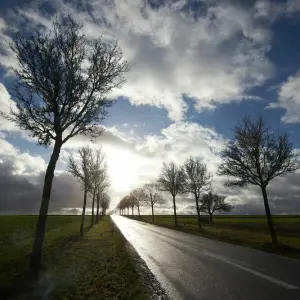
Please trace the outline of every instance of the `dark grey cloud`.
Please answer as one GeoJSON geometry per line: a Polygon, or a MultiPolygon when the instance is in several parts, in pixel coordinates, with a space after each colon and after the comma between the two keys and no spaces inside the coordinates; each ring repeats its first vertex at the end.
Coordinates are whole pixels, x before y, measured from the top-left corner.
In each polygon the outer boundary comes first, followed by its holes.
{"type": "MultiPolygon", "coordinates": [[[[0,164],[0,213],[37,213],[39,210],[44,179],[44,173],[40,173],[36,175],[23,175],[14,173],[15,169],[12,161],[6,161],[0,164]]],[[[71,175],[66,172],[63,172],[56,175],[53,182],[51,199],[49,207],[49,212],[55,212],[64,211],[64,208],[80,208],[82,205],[82,190],[79,185],[71,175]]],[[[87,204],[90,205],[90,199],[87,204]]]]}

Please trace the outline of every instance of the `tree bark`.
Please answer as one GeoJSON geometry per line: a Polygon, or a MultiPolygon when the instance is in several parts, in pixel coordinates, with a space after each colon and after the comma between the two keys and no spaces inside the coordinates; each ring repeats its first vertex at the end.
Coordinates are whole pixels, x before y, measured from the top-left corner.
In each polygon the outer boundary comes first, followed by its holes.
{"type": "Polygon", "coordinates": [[[84,197],[83,206],[82,215],[80,229],[80,236],[83,236],[84,234],[84,228],[85,212],[86,207],[87,193],[87,188],[85,183],[84,192],[84,197]]]}
{"type": "Polygon", "coordinates": [[[140,218],[140,208],[141,207],[137,206],[138,210],[138,214],[140,218]]]}
{"type": "Polygon", "coordinates": [[[50,200],[52,185],[56,164],[59,157],[60,151],[62,146],[62,142],[60,140],[56,140],[54,146],[49,163],[48,164],[45,176],[44,183],[42,198],[39,214],[36,226],[33,247],[30,262],[30,271],[34,277],[38,277],[41,265],[42,252],[42,248],[45,234],[47,218],[48,208],[50,200]]]}
{"type": "Polygon", "coordinates": [[[197,196],[198,195],[195,195],[196,205],[197,212],[198,222],[198,227],[201,228],[201,222],[200,211],[199,204],[199,200],[197,196]]]}
{"type": "Polygon", "coordinates": [[[173,200],[174,214],[175,226],[177,226],[177,218],[176,209],[176,205],[175,196],[173,196],[173,200]]]}
{"type": "Polygon", "coordinates": [[[263,196],[265,209],[266,214],[269,228],[272,241],[273,248],[278,246],[278,241],[275,229],[273,223],[271,214],[270,210],[267,196],[266,187],[262,186],[261,188],[263,196]]]}
{"type": "Polygon", "coordinates": [[[131,207],[132,215],[133,217],[133,206],[131,207]]]}
{"type": "Polygon", "coordinates": [[[152,223],[154,223],[154,205],[153,204],[151,205],[152,209],[152,223]]]}
{"type": "Polygon", "coordinates": [[[100,196],[98,192],[97,195],[97,212],[96,221],[97,223],[99,219],[99,215],[100,201],[100,196]]]}
{"type": "Polygon", "coordinates": [[[93,226],[94,222],[94,207],[96,194],[96,190],[95,188],[93,192],[92,207],[92,219],[91,223],[93,226]]]}
{"type": "Polygon", "coordinates": [[[209,212],[209,224],[212,224],[212,216],[213,214],[209,212]]]}

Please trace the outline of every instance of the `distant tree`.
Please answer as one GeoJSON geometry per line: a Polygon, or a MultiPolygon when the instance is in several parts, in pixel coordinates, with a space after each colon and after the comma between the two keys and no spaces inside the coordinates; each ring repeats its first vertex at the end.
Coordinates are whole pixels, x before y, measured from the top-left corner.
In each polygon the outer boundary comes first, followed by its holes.
{"type": "Polygon", "coordinates": [[[200,210],[201,193],[207,188],[211,180],[211,176],[208,172],[205,164],[198,158],[189,157],[185,162],[183,166],[184,178],[184,188],[187,193],[191,193],[195,196],[196,208],[198,219],[198,224],[199,228],[201,227],[200,210]]]}
{"type": "Polygon", "coordinates": [[[103,39],[88,40],[82,30],[82,25],[77,23],[73,18],[69,17],[60,22],[54,22],[52,32],[48,33],[43,30],[30,31],[23,35],[19,33],[15,36],[14,41],[10,46],[19,61],[19,66],[13,69],[17,78],[14,88],[14,99],[16,103],[16,110],[11,110],[10,114],[1,114],[6,118],[14,122],[18,126],[37,138],[39,144],[47,147],[53,142],[54,144],[50,160],[46,170],[41,205],[34,238],[30,267],[32,274],[38,276],[41,263],[42,249],[45,233],[48,210],[55,167],[63,144],[76,135],[82,134],[97,137],[104,130],[99,125],[106,115],[106,109],[114,103],[106,99],[106,95],[115,87],[120,87],[124,81],[123,75],[128,69],[127,63],[122,58],[122,53],[116,44],[109,44],[103,39]]]}
{"type": "Polygon", "coordinates": [[[270,181],[276,177],[293,172],[300,167],[298,158],[293,152],[292,144],[289,142],[287,134],[283,133],[276,133],[270,130],[265,121],[260,117],[256,119],[245,117],[242,123],[234,128],[234,132],[235,136],[233,141],[230,141],[222,152],[223,163],[219,167],[219,174],[233,177],[234,179],[227,181],[226,186],[244,186],[250,184],[259,186],[262,192],[267,219],[273,246],[276,247],[278,243],[276,232],[273,223],[269,206],[266,187],[270,181]]]}
{"type": "Polygon", "coordinates": [[[96,216],[96,221],[100,220],[99,219],[99,211],[100,203],[99,203],[101,196],[109,186],[110,184],[108,177],[107,170],[107,166],[105,160],[105,156],[103,152],[100,147],[100,149],[96,149],[93,153],[93,165],[92,169],[91,186],[92,187],[90,191],[92,198],[92,225],[94,222],[94,213],[95,199],[97,203],[96,216]]]}
{"type": "Polygon", "coordinates": [[[92,190],[92,181],[93,159],[92,157],[93,153],[91,148],[87,147],[83,147],[78,150],[79,158],[77,161],[73,156],[69,156],[69,165],[68,170],[80,183],[83,187],[84,191],[83,206],[82,212],[82,216],[80,228],[80,235],[83,236],[84,234],[84,225],[86,205],[88,192],[92,190]]]}
{"type": "Polygon", "coordinates": [[[175,225],[177,226],[176,202],[176,195],[184,192],[184,175],[181,169],[172,162],[170,163],[163,163],[162,173],[161,174],[158,180],[159,186],[162,191],[166,191],[170,193],[172,196],[173,201],[174,215],[175,225]]]}
{"type": "Polygon", "coordinates": [[[96,149],[94,152],[93,150],[92,159],[91,182],[91,187],[90,192],[92,199],[92,217],[91,222],[93,226],[94,223],[94,211],[95,201],[97,197],[98,185],[99,187],[102,172],[105,172],[106,170],[105,157],[101,149],[96,149]]]}
{"type": "Polygon", "coordinates": [[[127,196],[128,198],[127,197],[129,205],[129,206],[131,209],[131,214],[133,217],[133,212],[135,205],[135,199],[131,193],[127,196]]]}
{"type": "Polygon", "coordinates": [[[106,212],[110,205],[111,200],[108,194],[107,193],[103,193],[101,198],[100,199],[100,206],[102,210],[102,215],[106,215],[106,212]]]}
{"type": "Polygon", "coordinates": [[[158,184],[154,183],[148,183],[150,184],[145,184],[144,187],[145,196],[144,201],[147,205],[151,206],[152,214],[152,223],[154,223],[154,205],[157,204],[162,204],[164,201],[160,192],[158,184]]]}
{"type": "Polygon", "coordinates": [[[142,207],[144,202],[145,196],[145,192],[143,188],[136,188],[138,189],[134,189],[131,193],[131,195],[134,199],[135,206],[136,206],[138,210],[138,214],[140,217],[140,207],[142,207]]]}
{"type": "Polygon", "coordinates": [[[129,202],[128,196],[124,196],[120,201],[118,205],[119,210],[120,208],[121,215],[125,215],[126,213],[126,208],[127,210],[127,214],[128,216],[129,202]]]}
{"type": "Polygon", "coordinates": [[[225,202],[226,197],[224,196],[219,195],[215,194],[210,191],[206,194],[203,195],[202,199],[202,203],[200,207],[200,211],[208,213],[209,217],[209,223],[212,223],[212,218],[215,211],[224,212],[228,212],[232,210],[233,206],[225,202]]]}

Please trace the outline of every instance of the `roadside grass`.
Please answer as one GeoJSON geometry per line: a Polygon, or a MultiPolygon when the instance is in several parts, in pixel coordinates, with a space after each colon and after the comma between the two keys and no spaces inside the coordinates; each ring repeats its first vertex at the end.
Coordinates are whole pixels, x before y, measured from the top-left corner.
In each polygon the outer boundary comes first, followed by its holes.
{"type": "MultiPolygon", "coordinates": [[[[80,216],[49,216],[43,254],[43,267],[39,282],[32,282],[28,274],[28,267],[33,238],[36,216],[0,216],[0,299],[59,299],[63,300],[70,299],[132,299],[136,300],[149,299],[145,291],[130,255],[126,248],[126,241],[120,232],[115,228],[109,217],[104,217],[90,229],[86,228],[85,236],[80,239],[79,234],[80,216]]],[[[91,218],[87,217],[86,225],[90,223],[91,218]]]]}
{"type": "MultiPolygon", "coordinates": [[[[174,223],[174,217],[171,215],[156,215],[154,224],[160,226],[182,231],[193,234],[204,236],[210,238],[253,248],[295,258],[300,260],[300,216],[274,216],[273,218],[279,239],[280,245],[277,249],[272,248],[266,217],[261,215],[235,216],[214,216],[214,223],[209,225],[207,216],[201,216],[202,226],[201,230],[198,228],[196,216],[178,216],[178,226],[176,227],[174,223]]],[[[152,215],[143,215],[139,218],[138,216],[129,216],[127,217],[145,222],[152,223],[152,215]]]]}

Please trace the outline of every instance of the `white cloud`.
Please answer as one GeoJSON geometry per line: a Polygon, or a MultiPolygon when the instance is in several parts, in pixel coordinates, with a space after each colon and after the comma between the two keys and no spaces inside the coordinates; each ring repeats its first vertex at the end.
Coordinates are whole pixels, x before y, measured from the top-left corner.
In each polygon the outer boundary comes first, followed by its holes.
{"type": "MultiPolygon", "coordinates": [[[[16,106],[14,101],[11,99],[9,94],[5,87],[1,82],[0,84],[0,112],[2,112],[6,114],[9,113],[11,108],[14,109],[15,109],[16,106]]],[[[0,116],[0,130],[8,130],[12,131],[12,130],[16,131],[17,129],[17,127],[11,122],[1,116],[1,113],[0,116]]]]}
{"type": "Polygon", "coordinates": [[[288,78],[286,82],[285,82],[279,87],[278,96],[278,100],[276,103],[272,103],[267,107],[272,108],[281,108],[285,109],[285,114],[282,118],[282,121],[286,123],[300,123],[300,73],[297,74],[288,78]]]}
{"type": "MultiPolygon", "coordinates": [[[[126,135],[115,128],[108,128],[91,146],[101,146],[106,155],[108,167],[108,171],[111,181],[110,195],[115,203],[134,188],[157,179],[162,166],[163,161],[173,161],[181,165],[188,156],[198,156],[203,159],[208,166],[210,172],[215,172],[220,161],[218,154],[225,142],[224,138],[216,133],[213,129],[204,127],[196,123],[180,122],[169,125],[169,127],[162,129],[161,135],[151,135],[140,138],[134,138],[130,134],[126,135]]],[[[63,153],[64,159],[70,153],[74,152],[77,148],[90,143],[88,138],[79,136],[70,140],[63,148],[63,153]]]]}
{"type": "Polygon", "coordinates": [[[26,152],[20,152],[20,150],[15,147],[10,143],[4,139],[0,137],[0,157],[3,162],[7,161],[11,161],[13,166],[13,174],[35,175],[45,170],[46,168],[45,161],[39,156],[34,156],[26,152]]]}
{"type": "MultiPolygon", "coordinates": [[[[52,3],[59,14],[72,14],[80,21],[84,23],[86,34],[90,37],[96,37],[100,35],[108,39],[117,39],[124,52],[125,57],[131,65],[131,70],[127,75],[127,82],[120,91],[114,91],[114,96],[120,95],[128,97],[131,103],[135,105],[142,105],[146,104],[165,108],[172,120],[181,120],[184,116],[188,106],[182,98],[183,94],[193,97],[197,110],[212,109],[219,103],[227,103],[244,99],[253,99],[248,92],[251,87],[261,84],[272,75],[273,67],[264,54],[269,48],[271,33],[268,27],[268,9],[262,5],[256,5],[251,8],[233,5],[224,1],[208,4],[199,18],[195,19],[190,11],[183,12],[184,1],[173,4],[171,0],[165,5],[155,10],[151,9],[144,1],[83,1],[80,10],[76,9],[72,2],[64,2],[58,0],[52,3]]],[[[17,17],[20,24],[21,17],[29,22],[49,27],[54,16],[42,15],[42,2],[32,4],[34,8],[20,8],[17,17]]]]}
{"type": "MultiPolygon", "coordinates": [[[[112,199],[112,209],[118,201],[132,189],[157,179],[161,169],[163,161],[173,161],[180,165],[188,156],[199,156],[207,165],[210,172],[215,173],[220,160],[218,153],[223,146],[225,141],[223,137],[219,135],[211,128],[206,128],[195,123],[180,122],[163,129],[161,135],[146,136],[142,138],[130,139],[114,128],[98,139],[94,146],[101,145],[106,155],[111,185],[109,193],[112,199]]],[[[14,209],[14,212],[37,211],[43,184],[44,172],[46,165],[42,158],[19,150],[7,141],[0,139],[0,176],[2,181],[3,190],[1,190],[0,207],[6,211],[14,209]],[[13,193],[8,191],[9,187],[14,187],[13,193]],[[28,204],[24,203],[24,197],[29,200],[28,204]]],[[[300,190],[298,185],[300,173],[295,174],[274,180],[268,188],[272,212],[279,213],[300,212],[300,190]]],[[[226,188],[222,185],[226,179],[215,176],[213,183],[215,191],[227,196],[229,201],[236,206],[235,213],[264,213],[261,193],[258,187],[250,186],[243,188],[226,188]]],[[[70,176],[66,171],[61,170],[55,174],[51,204],[51,209],[57,212],[62,208],[79,208],[82,203],[82,191],[75,179],[70,176]]],[[[90,144],[85,137],[78,137],[71,142],[65,145],[61,152],[59,163],[64,165],[64,170],[67,164],[68,156],[81,146],[90,144]]],[[[194,213],[194,199],[185,195],[178,195],[177,200],[179,213],[194,213]]],[[[169,194],[164,194],[168,202],[161,207],[156,207],[156,213],[172,213],[172,205],[169,194]]],[[[143,213],[148,212],[147,208],[143,208],[143,213]]]]}

